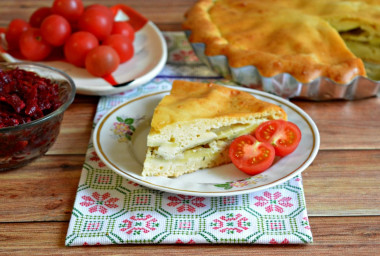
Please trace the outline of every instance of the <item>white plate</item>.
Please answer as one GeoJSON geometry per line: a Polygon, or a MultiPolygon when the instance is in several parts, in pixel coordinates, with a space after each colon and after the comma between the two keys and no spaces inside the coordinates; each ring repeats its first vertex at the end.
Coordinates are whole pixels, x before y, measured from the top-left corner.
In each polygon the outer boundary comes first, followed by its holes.
{"type": "MultiPolygon", "coordinates": [[[[108,95],[123,92],[148,82],[154,78],[163,68],[167,59],[167,47],[163,35],[153,22],[148,21],[143,28],[136,32],[134,42],[135,54],[131,60],[119,65],[118,69],[111,74],[118,85],[114,87],[104,79],[95,77],[90,74],[83,68],[78,68],[71,64],[60,61],[41,61],[40,63],[57,68],[65,72],[72,77],[75,83],[77,93],[88,95],[108,95]]],[[[9,62],[18,62],[22,60],[14,58],[7,53],[1,52],[2,57],[9,62]]]]}
{"type": "Polygon", "coordinates": [[[93,135],[95,149],[99,157],[107,166],[120,175],[141,185],[155,189],[180,194],[202,196],[221,196],[248,193],[282,183],[300,173],[308,167],[314,159],[319,149],[320,139],[318,130],[312,119],[301,109],[292,103],[276,96],[264,92],[242,88],[240,90],[249,92],[259,99],[279,105],[287,112],[289,121],[296,123],[302,132],[302,138],[296,151],[285,157],[276,160],[272,166],[264,172],[255,176],[249,176],[240,171],[232,164],[201,170],[175,178],[157,177],[141,177],[146,148],[146,138],[150,128],[150,123],[154,109],[162,98],[170,92],[164,91],[153,94],[145,95],[123,103],[113,108],[98,122],[93,135]],[[125,134],[128,129],[132,135],[129,140],[125,134]],[[133,121],[132,126],[129,130],[124,122],[129,123],[133,121]]]}

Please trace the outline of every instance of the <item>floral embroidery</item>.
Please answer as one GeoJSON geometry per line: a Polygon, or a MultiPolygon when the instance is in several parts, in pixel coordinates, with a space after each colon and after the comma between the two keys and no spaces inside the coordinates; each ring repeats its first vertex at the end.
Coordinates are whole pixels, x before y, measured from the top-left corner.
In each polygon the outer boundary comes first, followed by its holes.
{"type": "Polygon", "coordinates": [[[207,206],[202,202],[206,199],[202,197],[187,196],[183,195],[178,195],[176,196],[169,196],[168,199],[172,201],[167,204],[167,205],[173,207],[177,207],[177,211],[179,212],[183,212],[188,211],[192,213],[196,212],[196,207],[201,208],[199,207],[203,207],[207,206]]]}
{"type": "MultiPolygon", "coordinates": [[[[185,244],[181,239],[177,239],[176,244],[185,244]]],[[[191,240],[186,243],[187,244],[196,244],[196,243],[193,239],[189,239],[191,240]]]]}
{"type": "Polygon", "coordinates": [[[104,167],[106,166],[100,159],[95,151],[91,152],[91,154],[90,161],[97,162],[98,167],[104,167]]]}
{"type": "Polygon", "coordinates": [[[136,235],[140,235],[144,233],[148,233],[155,230],[159,225],[159,223],[157,223],[157,219],[152,217],[153,216],[149,214],[145,215],[141,213],[140,213],[135,216],[130,217],[129,221],[128,219],[123,220],[123,224],[119,224],[120,231],[125,232],[128,234],[136,235]]]}
{"type": "Polygon", "coordinates": [[[196,56],[192,50],[181,50],[173,54],[173,60],[176,61],[188,61],[192,62],[194,61],[198,61],[198,57],[196,56]]]}
{"type": "Polygon", "coordinates": [[[275,211],[279,213],[283,213],[284,211],[283,207],[290,207],[294,205],[289,202],[293,199],[290,197],[282,197],[282,195],[280,192],[276,192],[273,194],[267,191],[265,191],[263,196],[255,196],[254,198],[259,201],[255,203],[255,206],[263,207],[264,205],[265,207],[266,212],[271,213],[269,212],[275,211]]]}
{"type": "Polygon", "coordinates": [[[221,232],[221,233],[234,234],[235,232],[240,233],[249,228],[247,227],[251,226],[251,224],[248,220],[248,218],[244,217],[240,213],[238,214],[229,213],[224,216],[222,216],[218,219],[215,219],[211,224],[214,230],[217,230],[221,232]]]}
{"type": "Polygon", "coordinates": [[[128,181],[128,184],[135,186],[135,187],[140,186],[140,185],[132,181],[128,181]]]}
{"type": "Polygon", "coordinates": [[[305,227],[303,228],[310,230],[310,227],[308,217],[304,217],[301,222],[301,225],[305,227]]]}
{"type": "Polygon", "coordinates": [[[273,238],[274,239],[270,239],[272,240],[268,243],[273,244],[289,244],[289,240],[285,238],[281,243],[279,243],[273,238]]]}
{"type": "MultiPolygon", "coordinates": [[[[86,242],[85,243],[84,241],[83,246],[92,246],[86,242]]],[[[98,241],[95,245],[94,243],[95,246],[100,246],[101,245],[98,241]]]]}
{"type": "Polygon", "coordinates": [[[90,213],[93,213],[98,211],[103,214],[106,214],[108,210],[107,208],[116,208],[119,206],[114,202],[116,202],[120,199],[116,198],[112,198],[109,196],[112,196],[108,192],[102,195],[96,192],[94,192],[93,194],[92,192],[92,197],[90,196],[81,196],[84,201],[80,203],[80,205],[86,207],[91,207],[88,209],[90,213]]]}

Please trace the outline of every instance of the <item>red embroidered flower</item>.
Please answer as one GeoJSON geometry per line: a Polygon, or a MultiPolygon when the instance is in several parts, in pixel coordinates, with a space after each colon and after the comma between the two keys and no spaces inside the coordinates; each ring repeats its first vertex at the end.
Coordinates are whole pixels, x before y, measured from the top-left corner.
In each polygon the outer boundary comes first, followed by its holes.
{"type": "Polygon", "coordinates": [[[128,184],[135,186],[139,186],[140,185],[132,181],[128,181],[128,184]]]}
{"type": "Polygon", "coordinates": [[[278,243],[273,237],[272,240],[268,243],[273,244],[289,244],[289,242],[286,238],[280,243],[278,243]]]}
{"type": "MultiPolygon", "coordinates": [[[[195,244],[197,243],[192,239],[190,239],[186,244],[195,244]]],[[[184,242],[180,239],[177,239],[176,244],[185,244],[184,242]]]]}
{"type": "Polygon", "coordinates": [[[173,207],[177,207],[177,211],[180,212],[188,211],[192,213],[196,212],[196,207],[201,208],[207,206],[202,202],[206,199],[203,197],[199,197],[180,195],[176,195],[178,196],[169,196],[168,199],[172,201],[166,205],[173,207]]]}
{"type": "Polygon", "coordinates": [[[107,213],[108,209],[106,208],[116,208],[119,206],[114,202],[116,202],[120,199],[116,198],[110,198],[110,193],[106,193],[102,195],[96,192],[94,192],[93,194],[92,192],[92,197],[90,196],[82,196],[82,200],[83,198],[85,200],[79,204],[82,206],[89,207],[89,213],[93,213],[98,211],[103,214],[107,213]]]}
{"type": "Polygon", "coordinates": [[[245,217],[241,214],[228,213],[224,216],[219,217],[221,218],[216,219],[215,218],[211,224],[210,224],[214,230],[217,230],[221,232],[221,233],[234,234],[235,232],[240,233],[244,231],[244,230],[248,230],[251,225],[249,219],[245,217]]]}
{"type": "Polygon", "coordinates": [[[265,191],[263,196],[255,196],[254,198],[259,201],[255,203],[255,207],[256,206],[262,207],[265,206],[265,211],[269,213],[273,211],[280,212],[278,213],[283,213],[284,211],[283,207],[290,207],[294,205],[289,202],[293,199],[290,197],[282,197],[282,195],[279,191],[273,194],[269,193],[271,192],[265,191]]]}
{"type": "MultiPolygon", "coordinates": [[[[84,241],[83,246],[92,246],[86,242],[85,243],[84,241]]],[[[101,245],[99,241],[98,243],[94,244],[96,246],[100,246],[101,245]]]]}
{"type": "Polygon", "coordinates": [[[128,219],[123,220],[121,225],[120,223],[119,225],[120,231],[125,232],[130,235],[140,235],[143,233],[148,233],[152,231],[155,231],[158,226],[159,228],[159,223],[157,223],[157,219],[152,216],[153,215],[147,214],[147,215],[140,213],[139,213],[134,216],[132,216],[128,219]]]}
{"type": "Polygon", "coordinates": [[[105,165],[100,159],[94,150],[91,154],[92,156],[91,158],[90,156],[90,161],[97,162],[98,166],[101,167],[105,167],[105,165]]]}

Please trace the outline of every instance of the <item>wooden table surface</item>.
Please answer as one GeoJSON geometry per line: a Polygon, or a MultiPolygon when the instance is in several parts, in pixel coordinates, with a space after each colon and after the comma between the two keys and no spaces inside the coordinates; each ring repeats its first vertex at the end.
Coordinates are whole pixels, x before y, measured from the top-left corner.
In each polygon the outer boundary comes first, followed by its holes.
{"type": "MultiPolygon", "coordinates": [[[[80,254],[93,255],[127,254],[140,255],[276,255],[324,255],[328,254],[355,255],[374,255],[380,251],[380,97],[354,101],[312,102],[297,100],[291,100],[308,113],[317,124],[321,137],[320,150],[314,162],[303,173],[305,196],[314,240],[313,244],[301,245],[266,246],[262,245],[197,245],[192,246],[174,245],[131,245],[80,247],[65,247],[64,243],[87,146],[89,140],[98,97],[77,95],[74,102],[66,112],[59,137],[52,149],[43,157],[25,167],[15,170],[0,173],[0,255],[75,255],[80,254]]],[[[184,12],[196,0],[150,0],[138,1],[126,0],[90,1],[84,0],[84,4],[101,3],[109,6],[121,2],[131,6],[151,20],[163,31],[180,31],[184,12]]],[[[0,26],[7,26],[11,19],[17,18],[27,19],[36,8],[52,4],[53,0],[0,0],[0,26]]]]}

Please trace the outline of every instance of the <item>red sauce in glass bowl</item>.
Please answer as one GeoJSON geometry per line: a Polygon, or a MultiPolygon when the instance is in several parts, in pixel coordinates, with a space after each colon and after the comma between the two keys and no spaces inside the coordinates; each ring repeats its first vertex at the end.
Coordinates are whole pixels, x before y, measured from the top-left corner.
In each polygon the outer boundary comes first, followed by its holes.
{"type": "Polygon", "coordinates": [[[65,73],[57,69],[36,63],[21,62],[19,63],[0,63],[0,171],[16,168],[23,166],[47,152],[57,139],[64,113],[74,99],[76,90],[73,80],[65,73]]]}
{"type": "Polygon", "coordinates": [[[52,112],[62,105],[62,103],[59,98],[59,91],[58,84],[54,83],[50,80],[39,76],[33,72],[22,70],[17,68],[10,70],[4,70],[0,71],[0,128],[15,126],[29,122],[40,118],[52,112]]]}

